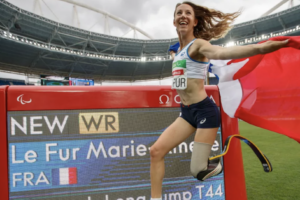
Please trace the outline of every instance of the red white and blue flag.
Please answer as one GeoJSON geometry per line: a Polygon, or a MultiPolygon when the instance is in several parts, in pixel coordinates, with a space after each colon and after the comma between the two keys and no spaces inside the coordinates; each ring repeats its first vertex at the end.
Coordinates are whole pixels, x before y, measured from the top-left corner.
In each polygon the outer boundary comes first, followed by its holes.
{"type": "Polygon", "coordinates": [[[219,80],[219,88],[223,110],[232,118],[239,118],[253,125],[273,131],[287,136],[299,142],[300,143],[300,36],[290,37],[281,36],[268,39],[271,40],[281,41],[290,39],[286,47],[271,53],[262,55],[258,55],[247,58],[224,61],[211,60],[212,65],[210,71],[218,76],[219,80]]]}
{"type": "Polygon", "coordinates": [[[52,185],[68,185],[77,184],[77,168],[73,167],[71,168],[62,168],[52,169],[52,185]]]}

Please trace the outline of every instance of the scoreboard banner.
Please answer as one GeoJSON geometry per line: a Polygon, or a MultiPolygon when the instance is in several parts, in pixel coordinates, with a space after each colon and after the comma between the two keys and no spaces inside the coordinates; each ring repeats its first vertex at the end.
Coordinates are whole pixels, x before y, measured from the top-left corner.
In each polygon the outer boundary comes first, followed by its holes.
{"type": "MultiPolygon", "coordinates": [[[[160,135],[180,114],[179,104],[175,105],[176,99],[160,95],[156,107],[119,108],[101,107],[93,109],[85,109],[84,104],[72,109],[47,109],[48,104],[44,110],[8,110],[6,114],[7,128],[6,134],[7,144],[9,199],[55,199],[74,200],[78,199],[97,200],[150,200],[150,148],[160,135]],[[160,102],[170,102],[170,106],[167,107],[160,102]]],[[[190,175],[190,162],[193,145],[194,134],[170,151],[165,158],[166,171],[163,183],[163,200],[188,200],[209,199],[222,200],[227,198],[226,169],[222,173],[203,182],[198,181],[190,175]]],[[[210,155],[215,156],[221,153],[224,127],[220,126],[219,130],[210,155]]],[[[219,98],[214,96],[210,97],[216,102],[219,98]]],[[[222,113],[222,108],[217,103],[222,113]]]]}
{"type": "MultiPolygon", "coordinates": [[[[142,108],[138,109],[117,109],[62,111],[33,111],[29,112],[23,111],[8,112],[8,130],[10,186],[11,198],[15,193],[17,198],[30,198],[48,190],[48,195],[58,196],[63,191],[68,192],[75,189],[79,192],[123,190],[137,188],[144,190],[149,187],[150,158],[149,153],[150,146],[155,142],[164,129],[178,117],[180,112],[179,108],[142,108]],[[61,192],[55,192],[57,188],[61,192]]],[[[189,167],[193,141],[193,135],[191,137],[172,150],[166,158],[167,167],[165,179],[165,185],[174,185],[199,182],[191,177],[189,167]]],[[[213,182],[209,181],[218,191],[217,193],[224,197],[224,186],[222,173],[215,178],[213,182]]],[[[211,152],[216,155],[220,153],[221,138],[219,133],[211,152]]],[[[143,191],[144,195],[150,192],[143,191]]],[[[209,183],[204,182],[204,186],[209,183]]]]}

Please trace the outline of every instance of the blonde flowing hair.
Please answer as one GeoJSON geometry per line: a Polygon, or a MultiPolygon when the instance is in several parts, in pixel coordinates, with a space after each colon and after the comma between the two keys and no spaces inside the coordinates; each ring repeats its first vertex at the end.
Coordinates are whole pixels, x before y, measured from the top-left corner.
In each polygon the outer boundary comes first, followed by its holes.
{"type": "Polygon", "coordinates": [[[232,27],[233,27],[232,24],[237,17],[241,14],[241,12],[227,13],[225,13],[205,7],[197,5],[188,1],[184,1],[183,3],[179,3],[177,4],[175,9],[174,16],[175,18],[175,13],[178,6],[185,4],[190,5],[193,9],[195,14],[195,18],[198,20],[198,24],[194,28],[194,36],[197,38],[201,38],[208,41],[221,38],[225,36],[232,27]]]}

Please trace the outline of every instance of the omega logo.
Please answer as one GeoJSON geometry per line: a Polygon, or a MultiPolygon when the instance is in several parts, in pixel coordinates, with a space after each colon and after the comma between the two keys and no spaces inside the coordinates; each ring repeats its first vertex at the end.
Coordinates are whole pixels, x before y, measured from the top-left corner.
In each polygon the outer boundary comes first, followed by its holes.
{"type": "MultiPolygon", "coordinates": [[[[160,96],[159,99],[160,104],[168,104],[170,101],[170,97],[168,95],[164,94],[160,96]]],[[[175,101],[178,105],[179,104],[181,103],[179,95],[176,95],[174,98],[174,103],[175,101]]]]}
{"type": "Polygon", "coordinates": [[[161,95],[159,98],[160,104],[165,104],[169,103],[170,98],[168,97],[170,96],[163,94],[165,95],[161,95]],[[165,99],[165,103],[164,101],[165,99]]]}

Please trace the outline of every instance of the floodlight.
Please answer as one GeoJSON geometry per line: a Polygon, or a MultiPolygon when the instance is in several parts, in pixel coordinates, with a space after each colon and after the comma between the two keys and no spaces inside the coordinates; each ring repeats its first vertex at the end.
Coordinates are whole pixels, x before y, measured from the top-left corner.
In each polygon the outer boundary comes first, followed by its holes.
{"type": "Polygon", "coordinates": [[[224,46],[228,47],[235,46],[235,43],[232,41],[229,42],[224,46]]]}

